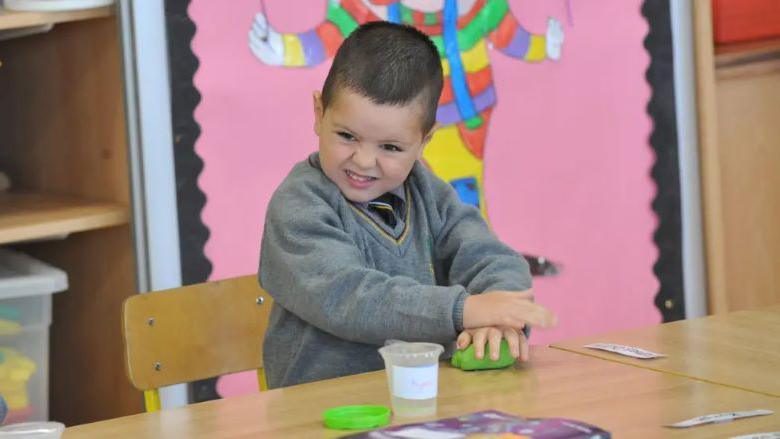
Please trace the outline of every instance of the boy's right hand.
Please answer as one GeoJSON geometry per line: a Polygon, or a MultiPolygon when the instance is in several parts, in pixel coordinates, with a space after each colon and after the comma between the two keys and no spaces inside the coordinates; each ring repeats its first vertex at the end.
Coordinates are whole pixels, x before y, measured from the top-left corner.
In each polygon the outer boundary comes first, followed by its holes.
{"type": "Polygon", "coordinates": [[[479,360],[483,359],[486,353],[486,347],[489,347],[490,357],[492,361],[498,361],[500,354],[500,347],[502,339],[506,340],[512,357],[517,360],[524,361],[529,361],[529,350],[527,340],[523,331],[511,328],[481,327],[483,328],[467,329],[460,333],[457,339],[457,349],[464,349],[473,344],[475,356],[479,360]]]}
{"type": "Polygon", "coordinates": [[[520,330],[527,326],[531,326],[545,328],[557,325],[557,317],[549,310],[543,306],[533,302],[533,293],[530,289],[522,292],[504,291],[494,291],[468,296],[465,301],[463,315],[463,329],[470,329],[482,327],[508,327],[520,330]]]}

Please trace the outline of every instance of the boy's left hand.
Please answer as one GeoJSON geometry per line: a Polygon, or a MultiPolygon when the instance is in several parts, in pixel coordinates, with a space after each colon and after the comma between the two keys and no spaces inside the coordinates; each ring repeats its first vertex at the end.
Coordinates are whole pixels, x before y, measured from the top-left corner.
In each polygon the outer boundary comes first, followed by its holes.
{"type": "Polygon", "coordinates": [[[529,358],[529,352],[527,340],[523,331],[507,327],[480,327],[482,328],[467,329],[460,333],[457,339],[457,349],[463,349],[472,344],[474,344],[475,354],[478,359],[482,359],[485,354],[485,349],[486,341],[489,348],[490,356],[491,360],[498,360],[500,351],[500,345],[502,338],[507,340],[512,357],[521,361],[527,361],[529,358]]]}

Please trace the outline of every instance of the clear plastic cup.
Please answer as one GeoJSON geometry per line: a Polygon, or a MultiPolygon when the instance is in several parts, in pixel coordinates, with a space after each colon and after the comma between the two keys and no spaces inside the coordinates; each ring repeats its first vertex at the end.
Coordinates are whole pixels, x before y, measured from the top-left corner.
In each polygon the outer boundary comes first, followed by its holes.
{"type": "Polygon", "coordinates": [[[429,416],[436,413],[436,406],[438,386],[438,379],[439,357],[444,350],[442,346],[437,344],[416,342],[412,343],[395,341],[379,349],[379,352],[384,359],[391,399],[391,404],[395,415],[401,417],[416,417],[429,416]]]}

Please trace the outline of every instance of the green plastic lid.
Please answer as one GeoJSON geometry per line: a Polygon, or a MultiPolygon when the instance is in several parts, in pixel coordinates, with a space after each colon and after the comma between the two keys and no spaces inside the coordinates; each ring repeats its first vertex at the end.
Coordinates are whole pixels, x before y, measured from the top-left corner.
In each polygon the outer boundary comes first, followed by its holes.
{"type": "Polygon", "coordinates": [[[381,427],[387,425],[390,421],[390,410],[387,406],[367,405],[357,405],[355,406],[344,406],[336,407],[326,410],[323,414],[324,423],[327,428],[334,429],[367,429],[381,427]]]}

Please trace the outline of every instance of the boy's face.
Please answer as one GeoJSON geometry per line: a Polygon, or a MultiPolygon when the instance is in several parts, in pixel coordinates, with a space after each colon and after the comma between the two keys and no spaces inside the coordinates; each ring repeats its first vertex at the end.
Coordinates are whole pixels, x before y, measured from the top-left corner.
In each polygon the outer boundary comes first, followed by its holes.
{"type": "Polygon", "coordinates": [[[424,146],[430,138],[430,133],[422,133],[423,108],[418,99],[404,106],[381,105],[373,103],[367,98],[342,87],[337,92],[327,109],[323,109],[320,92],[314,93],[315,131],[319,138],[320,163],[326,176],[337,185],[346,198],[354,202],[368,202],[402,185],[409,174],[416,160],[421,157],[424,146]]]}

